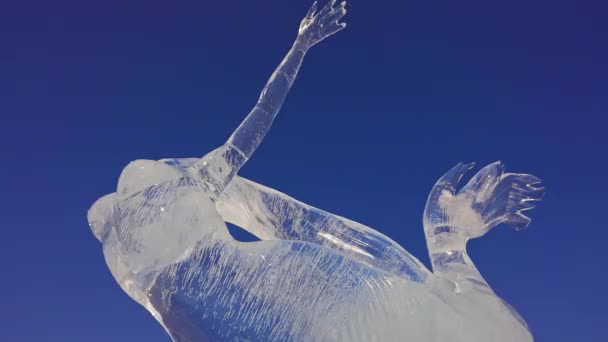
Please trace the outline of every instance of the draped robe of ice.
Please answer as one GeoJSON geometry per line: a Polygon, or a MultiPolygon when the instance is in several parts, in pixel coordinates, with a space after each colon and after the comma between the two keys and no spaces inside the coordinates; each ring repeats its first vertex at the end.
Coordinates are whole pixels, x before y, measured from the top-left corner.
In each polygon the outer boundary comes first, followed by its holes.
{"type": "Polygon", "coordinates": [[[523,229],[531,221],[521,212],[532,208],[531,201],[540,199],[543,190],[532,186],[540,181],[531,175],[506,173],[498,162],[485,167],[459,190],[458,181],[473,166],[459,164],[439,179],[430,193],[424,214],[423,225],[433,268],[432,272],[394,241],[369,227],[310,206],[272,189],[238,176],[237,171],[249,159],[268,131],[286,96],[309,48],[345,27],[339,21],[345,13],[344,5],[331,1],[318,12],[315,3],[302,22],[294,45],[270,79],[254,108],[225,144],[199,159],[136,160],[124,168],[116,192],[99,199],[89,211],[89,224],[102,244],[107,265],[122,289],[151,313],[175,341],[526,341],[533,340],[525,323],[512,308],[495,295],[467,255],[465,243],[503,222],[523,229]],[[225,222],[233,223],[257,236],[261,242],[238,242],[230,235],[225,222]]]}

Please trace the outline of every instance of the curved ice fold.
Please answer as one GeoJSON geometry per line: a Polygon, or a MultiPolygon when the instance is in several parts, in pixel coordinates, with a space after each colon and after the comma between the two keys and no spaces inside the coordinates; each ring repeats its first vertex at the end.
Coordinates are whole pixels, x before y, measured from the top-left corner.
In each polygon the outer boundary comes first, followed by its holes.
{"type": "Polygon", "coordinates": [[[433,273],[395,242],[372,228],[313,207],[270,188],[238,176],[238,170],[252,155],[268,131],[285,98],[310,47],[345,27],[339,21],[345,14],[345,3],[338,5],[332,0],[320,10],[313,6],[302,22],[294,46],[273,74],[252,111],[225,144],[201,158],[150,160],[136,160],[124,168],[116,192],[101,198],[90,209],[88,218],[92,231],[101,242],[108,267],[124,291],[151,312],[175,341],[250,340],[433,341],[531,341],[532,337],[520,316],[495,295],[466,253],[467,240],[481,236],[502,222],[522,229],[531,221],[523,212],[532,208],[532,202],[541,198],[543,190],[535,185],[540,181],[531,175],[504,173],[500,162],[485,167],[460,190],[457,184],[472,165],[459,164],[439,179],[431,191],[424,214],[424,230],[433,267],[433,273]],[[232,239],[225,222],[237,225],[257,236],[262,241],[244,243],[232,239]]]}

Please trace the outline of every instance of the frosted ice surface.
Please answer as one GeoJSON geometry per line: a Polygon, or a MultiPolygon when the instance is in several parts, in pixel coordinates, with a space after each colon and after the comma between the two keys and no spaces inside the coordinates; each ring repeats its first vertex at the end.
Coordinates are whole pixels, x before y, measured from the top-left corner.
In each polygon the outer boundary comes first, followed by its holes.
{"type": "Polygon", "coordinates": [[[133,161],[121,173],[116,192],[102,197],[90,209],[88,217],[92,231],[101,242],[108,267],[123,290],[152,313],[175,341],[291,340],[394,341],[528,341],[532,338],[522,318],[495,294],[480,274],[466,252],[466,240],[481,236],[494,226],[504,223],[523,229],[530,221],[523,213],[544,191],[534,185],[540,181],[532,175],[505,173],[500,162],[485,167],[462,188],[458,188],[459,180],[473,165],[459,164],[443,176],[433,187],[426,206],[423,225],[433,268],[432,272],[395,242],[372,228],[302,203],[280,192],[238,176],[237,171],[251,156],[264,137],[282,104],[310,47],[345,27],[339,21],[345,13],[345,4],[331,2],[317,12],[316,3],[303,20],[293,47],[271,77],[255,107],[226,143],[201,158],[133,161]],[[225,222],[237,225],[258,237],[258,242],[239,242],[230,235],[225,222]]]}

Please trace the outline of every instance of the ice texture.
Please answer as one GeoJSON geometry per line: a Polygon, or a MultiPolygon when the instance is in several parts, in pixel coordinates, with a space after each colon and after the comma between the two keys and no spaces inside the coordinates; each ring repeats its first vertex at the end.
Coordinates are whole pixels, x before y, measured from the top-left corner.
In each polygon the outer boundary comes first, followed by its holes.
{"type": "Polygon", "coordinates": [[[424,213],[423,225],[432,264],[432,272],[394,241],[370,227],[310,206],[273,189],[238,176],[238,170],[249,159],[268,131],[292,84],[307,51],[320,41],[345,27],[338,21],[346,14],[345,5],[331,1],[318,12],[315,3],[301,24],[296,42],[270,79],[255,107],[225,144],[200,158],[149,160],[137,160],[124,167],[116,191],[99,199],[89,210],[88,219],[92,231],[101,242],[108,267],[122,289],[151,313],[175,341],[531,341],[532,337],[523,319],[494,293],[467,255],[466,242],[503,223],[524,229],[531,220],[523,214],[544,193],[537,178],[532,175],[505,173],[500,162],[484,168],[459,190],[458,183],[472,165],[458,164],[441,178],[431,190],[424,213]],[[239,226],[259,238],[257,242],[239,242],[230,235],[225,222],[239,226]]]}

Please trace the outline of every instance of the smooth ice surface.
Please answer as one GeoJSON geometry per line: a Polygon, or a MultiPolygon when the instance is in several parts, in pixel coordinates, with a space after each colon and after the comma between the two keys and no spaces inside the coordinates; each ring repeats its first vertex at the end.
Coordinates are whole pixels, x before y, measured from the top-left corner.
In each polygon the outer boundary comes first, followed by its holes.
{"type": "Polygon", "coordinates": [[[532,338],[522,318],[495,294],[477,270],[466,252],[466,242],[503,223],[524,229],[530,221],[522,212],[532,208],[531,202],[541,198],[543,189],[532,186],[540,181],[532,175],[505,173],[500,162],[485,167],[460,189],[458,183],[472,165],[459,164],[445,174],[431,190],[424,213],[424,229],[433,268],[433,273],[395,242],[372,228],[310,206],[270,188],[238,176],[237,171],[251,156],[266,134],[294,81],[304,56],[313,45],[344,28],[339,22],[346,12],[344,3],[337,5],[332,1],[318,11],[315,3],[301,24],[296,42],[270,79],[254,108],[225,144],[201,158],[150,160],[137,160],[127,165],[120,176],[116,191],[99,199],[90,209],[88,217],[92,231],[101,242],[108,267],[123,290],[152,313],[175,341],[242,340],[446,341],[528,341],[532,338]],[[232,239],[225,222],[234,224],[257,236],[262,241],[245,243],[232,239]]]}

